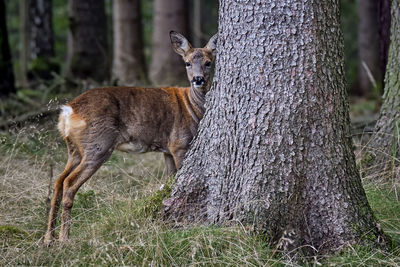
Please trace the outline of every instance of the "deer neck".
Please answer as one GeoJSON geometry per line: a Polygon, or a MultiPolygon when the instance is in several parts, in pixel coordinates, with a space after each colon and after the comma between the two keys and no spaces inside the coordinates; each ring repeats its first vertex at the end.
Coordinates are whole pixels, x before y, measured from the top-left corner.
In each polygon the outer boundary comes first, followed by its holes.
{"type": "Polygon", "coordinates": [[[192,84],[189,90],[188,98],[192,107],[192,111],[191,113],[193,119],[197,124],[201,120],[205,112],[205,108],[204,106],[205,100],[205,96],[209,86],[207,83],[206,87],[207,89],[205,90],[201,88],[195,88],[192,84]]]}

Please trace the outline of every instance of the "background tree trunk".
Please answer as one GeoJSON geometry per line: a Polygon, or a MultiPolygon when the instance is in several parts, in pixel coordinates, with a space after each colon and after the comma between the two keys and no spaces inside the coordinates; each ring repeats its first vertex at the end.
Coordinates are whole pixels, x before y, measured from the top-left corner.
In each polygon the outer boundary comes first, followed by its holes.
{"type": "Polygon", "coordinates": [[[349,118],[343,70],[343,44],[339,21],[338,1],[269,0],[263,1],[220,1],[219,22],[219,42],[214,82],[206,104],[207,110],[199,128],[198,135],[186,156],[183,166],[178,173],[171,197],[165,201],[165,217],[181,222],[203,222],[219,224],[234,221],[252,224],[266,231],[267,235],[285,251],[301,246],[304,252],[312,254],[338,250],[345,245],[363,240],[367,234],[371,242],[377,242],[382,236],[378,229],[365,195],[356,166],[349,127],[349,118]]]}
{"type": "Polygon", "coordinates": [[[190,27],[190,33],[188,34],[191,39],[191,44],[196,47],[201,47],[205,45],[210,37],[215,34],[217,26],[218,18],[218,13],[217,15],[218,7],[218,1],[212,0],[188,0],[188,20],[190,27]]]}
{"type": "Polygon", "coordinates": [[[113,15],[114,41],[113,74],[118,79],[120,84],[127,85],[140,85],[146,83],[146,70],[143,49],[142,27],[141,20],[141,0],[118,0],[113,2],[113,15]]]}
{"type": "Polygon", "coordinates": [[[52,16],[52,0],[29,0],[29,24],[28,22],[29,28],[29,56],[32,61],[38,57],[54,57],[54,41],[53,37],[52,16]]]}
{"type": "Polygon", "coordinates": [[[92,79],[98,83],[109,79],[109,61],[106,26],[107,21],[105,11],[104,0],[69,0],[69,15],[71,38],[71,48],[69,62],[68,64],[69,68],[68,72],[75,78],[84,79],[92,79]]]}
{"type": "MultiPolygon", "coordinates": [[[[391,14],[391,0],[377,0],[378,18],[379,31],[378,33],[380,45],[379,46],[380,52],[379,57],[380,55],[380,62],[379,66],[381,70],[382,78],[386,72],[386,68],[388,60],[388,54],[390,42],[390,36],[391,14]]],[[[384,88],[384,81],[382,81],[382,88],[384,88]]]]}
{"type": "Polygon", "coordinates": [[[193,0],[192,6],[191,11],[192,9],[192,36],[193,42],[192,44],[196,47],[201,47],[203,44],[202,20],[202,5],[201,0],[193,0]]]}
{"type": "Polygon", "coordinates": [[[19,34],[21,42],[21,48],[19,56],[20,64],[20,68],[19,70],[20,74],[17,80],[19,80],[22,87],[28,88],[28,84],[27,78],[29,55],[28,57],[29,43],[29,35],[28,37],[29,29],[28,24],[29,24],[28,20],[29,14],[29,1],[25,0],[19,0],[19,19],[20,25],[19,30],[19,34]]]}
{"type": "Polygon", "coordinates": [[[44,79],[52,79],[51,71],[59,72],[59,66],[53,61],[54,53],[54,36],[52,22],[52,0],[28,0],[28,17],[27,15],[28,22],[27,27],[28,25],[27,37],[25,37],[28,41],[22,44],[28,43],[27,53],[29,61],[28,68],[28,78],[33,79],[37,77],[44,79]]]}
{"type": "Polygon", "coordinates": [[[12,61],[10,49],[9,45],[6,18],[6,8],[4,0],[0,0],[0,97],[8,96],[11,92],[12,93],[16,92],[14,84],[15,80],[12,61]]]}
{"type": "Polygon", "coordinates": [[[185,0],[171,0],[167,1],[163,0],[154,0],[154,26],[152,44],[152,56],[149,74],[151,82],[156,85],[187,85],[187,80],[185,67],[180,56],[173,52],[170,42],[169,33],[172,30],[176,31],[186,36],[188,32],[188,26],[186,2],[185,0]]]}
{"type": "Polygon", "coordinates": [[[383,104],[380,111],[380,116],[377,122],[373,136],[367,146],[367,153],[364,154],[362,162],[366,175],[374,175],[383,177],[387,177],[393,175],[398,178],[400,174],[398,159],[400,152],[400,144],[399,137],[400,125],[399,121],[400,117],[400,73],[399,69],[400,63],[400,0],[394,0],[392,4],[392,10],[390,46],[387,69],[385,79],[385,90],[383,98],[383,104]]]}
{"type": "Polygon", "coordinates": [[[379,61],[380,55],[379,57],[380,52],[379,48],[380,42],[378,37],[379,35],[378,12],[376,0],[359,0],[358,3],[359,16],[358,31],[358,48],[359,56],[358,79],[358,94],[364,96],[370,97],[375,94],[380,95],[378,91],[382,86],[382,76],[379,61]]]}

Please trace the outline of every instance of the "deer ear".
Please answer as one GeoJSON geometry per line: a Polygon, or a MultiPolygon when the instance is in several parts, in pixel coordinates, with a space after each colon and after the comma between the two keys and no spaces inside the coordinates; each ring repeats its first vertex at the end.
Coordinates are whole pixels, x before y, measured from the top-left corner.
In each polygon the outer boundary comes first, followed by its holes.
{"type": "Polygon", "coordinates": [[[211,37],[209,41],[205,47],[207,49],[211,50],[214,56],[216,52],[216,51],[218,36],[218,34],[215,34],[215,35],[211,37]]]}
{"type": "Polygon", "coordinates": [[[182,56],[184,56],[186,52],[190,49],[191,49],[191,45],[187,39],[182,35],[174,31],[171,31],[170,34],[171,43],[173,48],[176,53],[182,56]]]}

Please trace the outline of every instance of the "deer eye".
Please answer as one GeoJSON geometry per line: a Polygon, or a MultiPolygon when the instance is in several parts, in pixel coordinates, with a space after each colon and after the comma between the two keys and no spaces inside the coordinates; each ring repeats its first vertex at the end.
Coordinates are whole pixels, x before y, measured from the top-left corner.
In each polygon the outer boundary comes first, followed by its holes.
{"type": "Polygon", "coordinates": [[[206,67],[210,67],[211,65],[211,61],[207,61],[205,64],[206,67]]]}
{"type": "Polygon", "coordinates": [[[189,62],[185,62],[186,66],[186,67],[190,67],[191,65],[191,63],[189,62]]]}

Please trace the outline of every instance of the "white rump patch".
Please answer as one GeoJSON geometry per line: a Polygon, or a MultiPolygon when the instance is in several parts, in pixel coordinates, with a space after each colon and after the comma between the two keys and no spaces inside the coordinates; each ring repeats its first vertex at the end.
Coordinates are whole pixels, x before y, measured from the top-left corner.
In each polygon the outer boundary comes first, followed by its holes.
{"type": "Polygon", "coordinates": [[[61,110],[60,119],[58,126],[60,133],[61,131],[66,138],[68,135],[69,130],[70,126],[70,117],[73,112],[73,111],[72,107],[66,105],[62,105],[64,106],[61,106],[61,110]]]}
{"type": "Polygon", "coordinates": [[[70,106],[64,105],[62,106],[61,107],[61,115],[65,118],[70,116],[73,112],[72,108],[70,106]]]}

